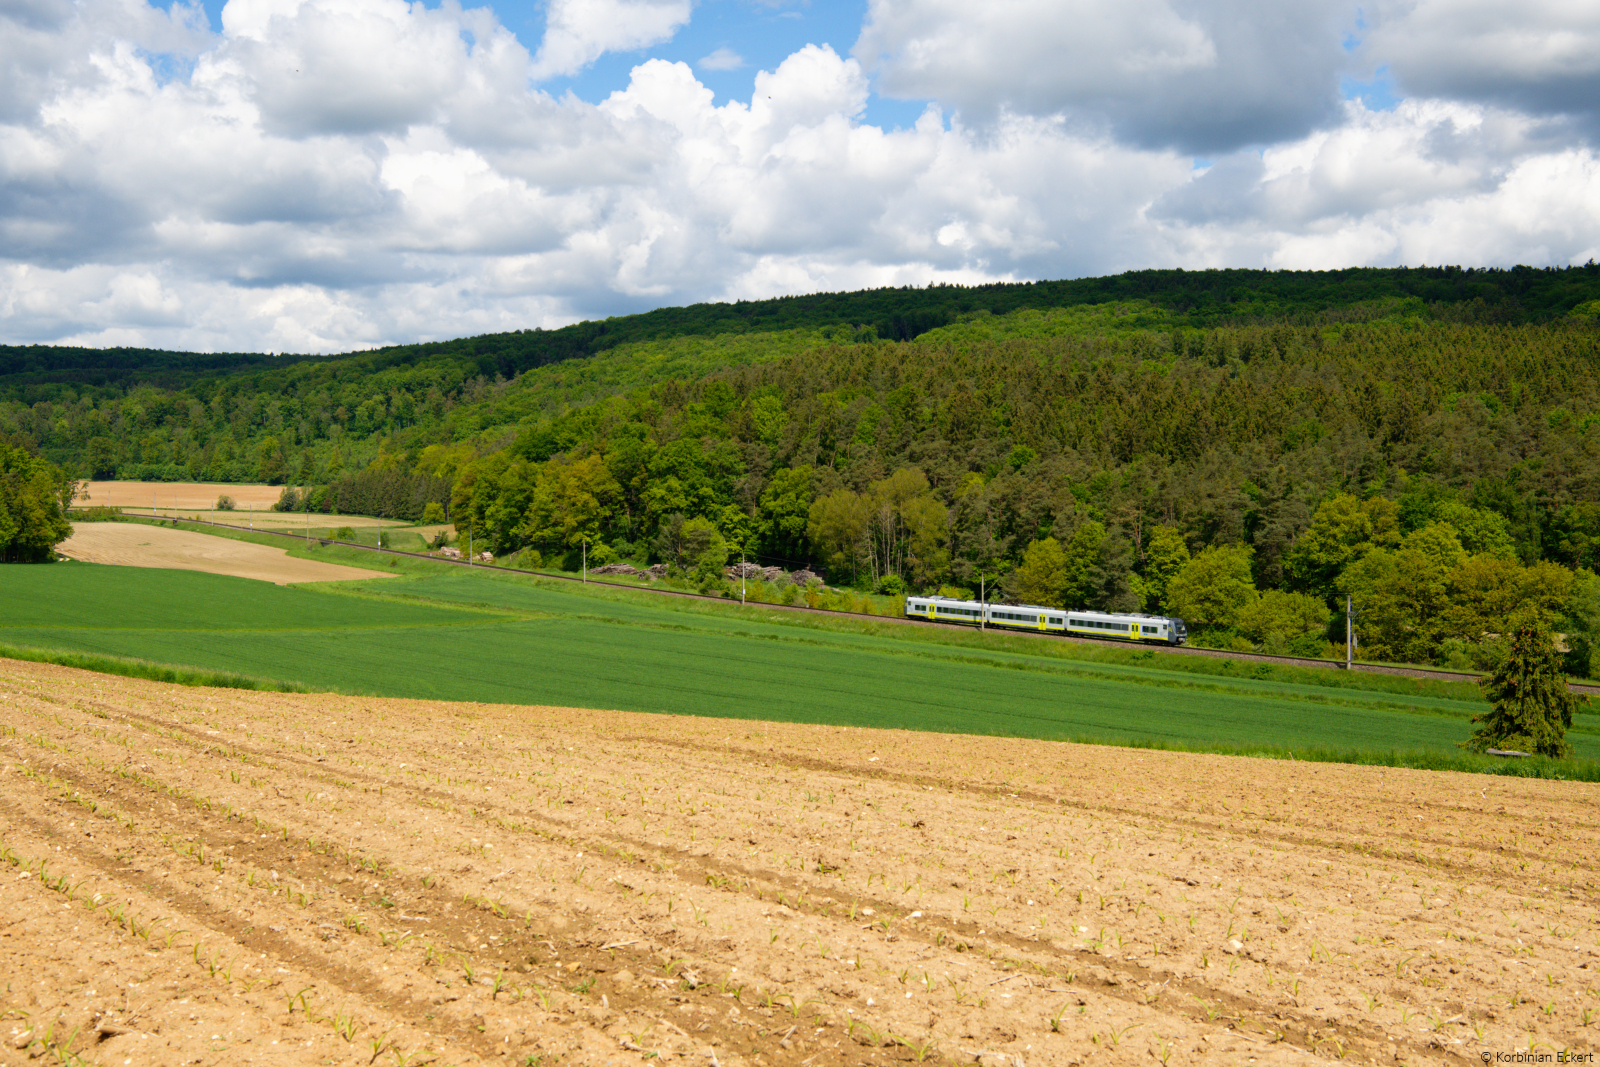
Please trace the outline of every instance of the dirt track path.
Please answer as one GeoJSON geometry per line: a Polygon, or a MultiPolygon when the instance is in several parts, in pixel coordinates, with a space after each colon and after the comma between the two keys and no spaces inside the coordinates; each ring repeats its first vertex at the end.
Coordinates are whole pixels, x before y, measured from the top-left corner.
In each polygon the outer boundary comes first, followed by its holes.
{"type": "Polygon", "coordinates": [[[165,569],[181,569],[255,579],[279,584],[363,579],[389,576],[385,572],[293,558],[284,549],[182,530],[136,523],[100,522],[74,524],[72,536],[58,547],[59,554],[84,562],[165,569]]]}
{"type": "Polygon", "coordinates": [[[101,1063],[636,1063],[841,1065],[918,1059],[995,1064],[1301,1062],[1337,1056],[1359,1062],[1478,1063],[1483,1052],[1594,1047],[1600,1009],[1596,786],[1016,741],[600,712],[188,689],[0,660],[0,856],[0,955],[21,963],[6,994],[13,1046],[40,1050],[77,1028],[77,1047],[101,1063]]]}

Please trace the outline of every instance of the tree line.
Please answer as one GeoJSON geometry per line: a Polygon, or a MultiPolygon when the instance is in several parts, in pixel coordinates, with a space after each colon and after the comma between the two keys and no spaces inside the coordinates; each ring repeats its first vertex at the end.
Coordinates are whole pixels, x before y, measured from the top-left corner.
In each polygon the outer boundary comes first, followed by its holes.
{"type": "Polygon", "coordinates": [[[1147,271],[1064,281],[885,289],[671,308],[547,330],[526,330],[322,357],[0,345],[0,430],[28,443],[50,460],[81,476],[136,479],[300,482],[367,465],[383,443],[412,450],[517,424],[542,404],[540,395],[518,387],[531,371],[589,362],[607,353],[635,348],[644,364],[675,342],[714,351],[732,337],[752,339],[741,357],[755,362],[782,351],[781,334],[842,343],[907,341],[984,316],[1009,317],[1020,311],[1128,306],[1146,309],[1140,318],[1123,318],[1120,328],[1160,329],[1194,337],[1218,327],[1275,322],[1316,325],[1385,316],[1413,321],[1516,325],[1552,322],[1600,310],[1600,264],[1561,269],[1369,268],[1327,272],[1147,271]]]}

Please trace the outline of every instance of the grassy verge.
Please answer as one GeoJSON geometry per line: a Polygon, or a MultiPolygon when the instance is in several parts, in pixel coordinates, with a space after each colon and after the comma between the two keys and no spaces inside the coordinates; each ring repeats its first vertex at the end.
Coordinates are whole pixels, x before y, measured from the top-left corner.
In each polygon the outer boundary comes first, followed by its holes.
{"type": "Polygon", "coordinates": [[[225,688],[281,692],[310,692],[307,687],[295,683],[251,677],[231,672],[200,670],[187,667],[157,663],[147,660],[51,649],[20,647],[0,644],[0,658],[52,664],[102,673],[195,687],[225,688]]]}
{"type": "MultiPolygon", "coordinates": [[[[1115,743],[1122,747],[1325,763],[1335,763],[1571,781],[1600,782],[1600,761],[1540,757],[1508,758],[1484,756],[1469,752],[1449,753],[1432,750],[1373,750],[1319,746],[1291,749],[1281,747],[1232,745],[1223,743],[1183,744],[1135,740],[1115,743]]],[[[1073,739],[1079,743],[1107,744],[1096,738],[1073,739]]]]}

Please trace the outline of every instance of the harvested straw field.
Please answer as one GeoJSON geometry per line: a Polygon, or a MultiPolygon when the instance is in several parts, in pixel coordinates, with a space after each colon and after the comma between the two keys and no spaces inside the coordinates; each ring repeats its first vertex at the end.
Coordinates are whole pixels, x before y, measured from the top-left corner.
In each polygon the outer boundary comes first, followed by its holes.
{"type": "Polygon", "coordinates": [[[1175,1063],[1477,1063],[1493,1052],[1594,1049],[1600,975],[1596,895],[1600,788],[1590,784],[835,727],[598,711],[188,688],[0,660],[0,954],[7,960],[5,1056],[80,1055],[101,1064],[546,1064],[1175,1063]]]}
{"type": "Polygon", "coordinates": [[[81,482],[75,505],[92,507],[120,507],[130,511],[149,511],[152,507],[161,512],[168,512],[175,507],[180,511],[189,513],[206,512],[214,506],[220,496],[229,496],[241,510],[266,510],[278,501],[283,491],[283,487],[262,484],[109,481],[81,482]]]}
{"type": "Polygon", "coordinates": [[[253,579],[278,584],[349,580],[386,577],[383,572],[290,557],[285,549],[152,525],[114,522],[75,523],[73,535],[58,547],[59,554],[83,562],[149,568],[186,570],[253,579]]]}

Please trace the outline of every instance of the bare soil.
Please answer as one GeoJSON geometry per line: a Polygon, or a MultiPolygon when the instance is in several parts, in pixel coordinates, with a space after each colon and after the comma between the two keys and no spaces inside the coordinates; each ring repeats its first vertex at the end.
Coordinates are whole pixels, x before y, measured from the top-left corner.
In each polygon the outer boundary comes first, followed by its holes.
{"type": "Polygon", "coordinates": [[[75,1052],[98,1064],[640,1063],[837,1065],[900,1062],[1009,1064],[1398,1062],[1470,1064],[1496,1052],[1594,1049],[1600,968],[1596,903],[1600,788],[1580,784],[980,738],[589,711],[185,688],[0,660],[0,959],[6,960],[0,1052],[10,1062],[75,1052]]]}
{"type": "Polygon", "coordinates": [[[59,554],[84,562],[141,567],[192,570],[254,579],[280,584],[363,579],[389,576],[382,572],[289,557],[285,549],[163,527],[128,523],[75,523],[73,535],[58,547],[59,554]]]}

